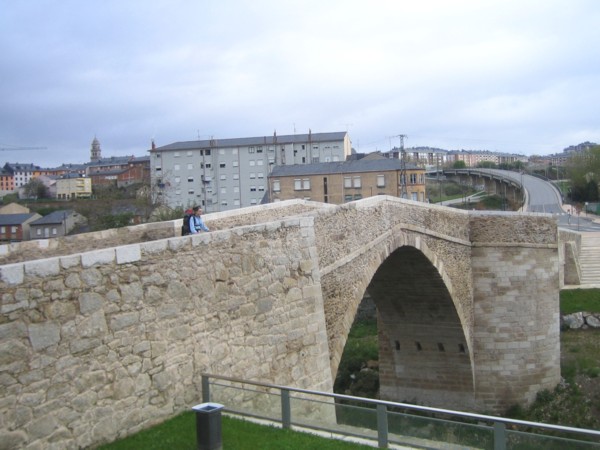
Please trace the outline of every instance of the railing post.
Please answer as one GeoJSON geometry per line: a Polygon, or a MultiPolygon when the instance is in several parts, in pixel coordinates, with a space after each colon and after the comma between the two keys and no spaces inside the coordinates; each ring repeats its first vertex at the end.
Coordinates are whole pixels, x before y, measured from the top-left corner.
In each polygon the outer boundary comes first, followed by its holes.
{"type": "Polygon", "coordinates": [[[210,396],[209,377],[206,375],[202,375],[202,399],[203,403],[207,403],[210,402],[210,396]]]}
{"type": "Polygon", "coordinates": [[[291,428],[291,419],[290,396],[290,391],[286,389],[281,389],[281,407],[282,427],[287,429],[291,428]]]}
{"type": "Polygon", "coordinates": [[[378,448],[388,448],[388,430],[387,409],[386,405],[377,404],[377,418],[378,440],[378,448]]]}
{"type": "Polygon", "coordinates": [[[504,423],[500,422],[494,422],[494,450],[506,450],[506,427],[504,423]]]}

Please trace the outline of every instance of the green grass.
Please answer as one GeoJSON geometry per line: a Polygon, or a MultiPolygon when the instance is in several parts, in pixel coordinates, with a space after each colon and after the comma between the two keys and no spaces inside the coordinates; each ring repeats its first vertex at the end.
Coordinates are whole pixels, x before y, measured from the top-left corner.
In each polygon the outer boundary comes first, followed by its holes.
{"type": "MultiPolygon", "coordinates": [[[[339,440],[323,438],[306,433],[297,432],[272,426],[266,426],[222,415],[222,439],[223,449],[230,450],[294,450],[298,449],[331,450],[349,450],[372,449],[372,447],[339,440]]],[[[175,417],[161,424],[121,440],[99,447],[99,450],[196,450],[197,444],[195,414],[190,411],[175,417]]]]}
{"type": "Polygon", "coordinates": [[[363,372],[361,370],[366,362],[372,360],[378,361],[378,346],[377,321],[373,319],[355,322],[350,331],[342,356],[334,385],[334,392],[343,393],[350,392],[356,396],[371,397],[373,392],[377,392],[379,384],[378,374],[371,371],[363,372]]]}
{"type": "Polygon", "coordinates": [[[562,290],[560,293],[560,310],[561,314],[569,314],[582,311],[594,313],[600,313],[600,289],[575,289],[571,290],[562,290]]]}

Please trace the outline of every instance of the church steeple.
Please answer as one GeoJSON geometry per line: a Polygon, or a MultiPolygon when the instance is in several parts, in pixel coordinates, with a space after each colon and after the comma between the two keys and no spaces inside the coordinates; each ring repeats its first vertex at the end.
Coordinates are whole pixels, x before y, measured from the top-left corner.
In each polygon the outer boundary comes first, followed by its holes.
{"type": "Polygon", "coordinates": [[[101,160],[101,151],[100,144],[96,136],[95,136],[92,142],[91,147],[91,152],[90,161],[92,162],[96,162],[100,160],[101,160]]]}

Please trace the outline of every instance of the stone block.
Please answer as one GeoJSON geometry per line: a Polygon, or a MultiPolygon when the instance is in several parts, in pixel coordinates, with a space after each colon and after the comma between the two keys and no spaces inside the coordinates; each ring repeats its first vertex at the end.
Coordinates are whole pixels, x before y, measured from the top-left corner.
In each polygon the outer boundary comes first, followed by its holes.
{"type": "Polygon", "coordinates": [[[46,322],[44,323],[33,323],[29,325],[29,338],[34,350],[38,351],[56,344],[60,341],[60,328],[57,324],[50,322],[46,322]]]}
{"type": "Polygon", "coordinates": [[[139,243],[134,245],[122,246],[116,248],[116,256],[117,264],[124,264],[141,260],[141,249],[139,243]]]}
{"type": "Polygon", "coordinates": [[[115,261],[115,248],[110,248],[108,249],[102,249],[84,253],[81,254],[81,265],[85,268],[100,264],[107,264],[111,263],[115,261]]]}
{"type": "Polygon", "coordinates": [[[17,284],[21,284],[24,279],[24,265],[21,263],[17,264],[12,264],[4,265],[0,266],[0,279],[4,282],[10,285],[17,284]]]}

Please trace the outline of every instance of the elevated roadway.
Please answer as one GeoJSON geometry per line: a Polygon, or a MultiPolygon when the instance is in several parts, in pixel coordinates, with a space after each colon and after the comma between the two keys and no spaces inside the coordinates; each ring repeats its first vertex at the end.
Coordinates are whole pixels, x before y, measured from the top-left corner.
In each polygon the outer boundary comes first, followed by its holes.
{"type": "Polygon", "coordinates": [[[498,169],[466,168],[464,169],[445,169],[442,173],[446,176],[472,176],[480,178],[489,178],[516,187],[523,188],[525,192],[523,210],[530,212],[554,214],[557,218],[559,227],[584,232],[600,232],[600,223],[594,222],[593,217],[576,213],[574,208],[569,205],[564,205],[562,197],[555,185],[550,182],[528,174],[498,169]]]}

